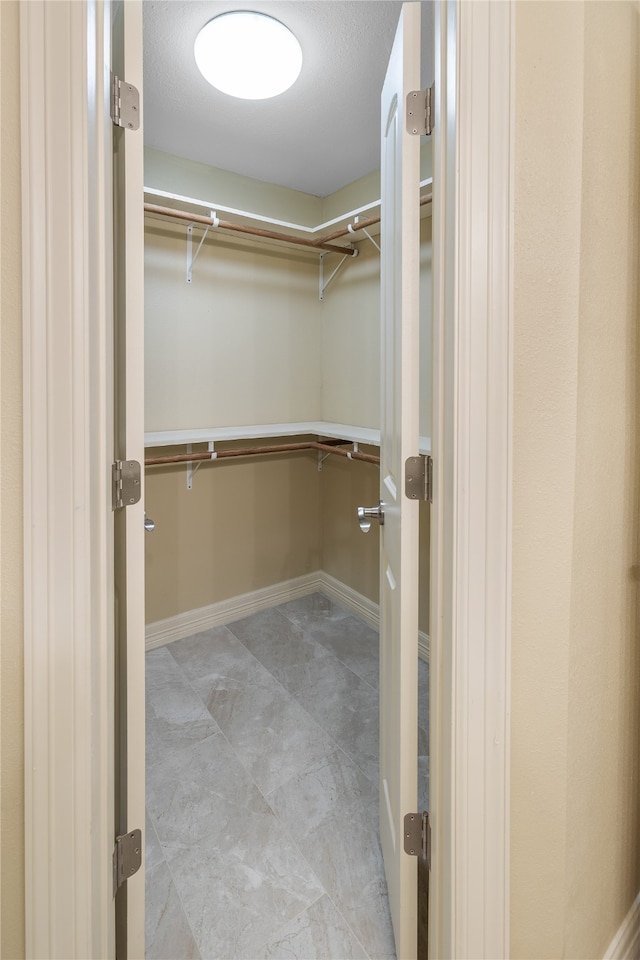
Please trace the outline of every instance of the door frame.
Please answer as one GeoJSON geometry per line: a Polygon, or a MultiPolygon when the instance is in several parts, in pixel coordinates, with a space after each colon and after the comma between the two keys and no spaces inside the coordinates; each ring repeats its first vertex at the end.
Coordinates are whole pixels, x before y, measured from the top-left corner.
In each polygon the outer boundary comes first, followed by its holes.
{"type": "Polygon", "coordinates": [[[433,241],[433,402],[432,447],[434,483],[431,529],[431,715],[430,719],[432,862],[429,935],[431,957],[509,957],[510,747],[512,365],[513,114],[515,74],[515,2],[443,0],[435,6],[435,95],[433,241]]]}
{"type": "MultiPolygon", "coordinates": [[[[21,4],[21,71],[23,254],[25,590],[25,888],[27,956],[114,956],[111,863],[113,840],[113,639],[111,559],[109,341],[111,316],[109,235],[108,91],[105,87],[106,41],[102,28],[105,0],[33,1],[21,4]]],[[[434,136],[434,501],[432,509],[431,654],[432,675],[431,760],[433,853],[430,916],[430,955],[440,957],[507,956],[509,952],[509,782],[512,334],[514,2],[443,0],[436,7],[436,132],[434,136]]]]}
{"type": "Polygon", "coordinates": [[[23,326],[25,802],[25,928],[27,957],[113,957],[114,923],[111,862],[113,847],[113,529],[110,482],[112,434],[111,356],[112,346],[110,159],[111,146],[108,73],[109,53],[103,0],[82,3],[35,1],[20,4],[23,326]]]}

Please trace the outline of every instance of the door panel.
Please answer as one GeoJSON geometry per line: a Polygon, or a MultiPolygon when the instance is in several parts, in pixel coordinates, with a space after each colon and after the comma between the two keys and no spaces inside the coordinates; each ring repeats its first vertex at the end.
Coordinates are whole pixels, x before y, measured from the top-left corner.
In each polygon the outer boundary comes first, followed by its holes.
{"type": "Polygon", "coordinates": [[[397,954],[403,960],[417,957],[417,860],[403,853],[403,814],[417,809],[418,503],[404,496],[404,462],[419,451],[419,178],[420,138],[405,133],[406,95],[420,86],[420,3],[404,3],[382,93],[381,221],[382,227],[381,294],[381,456],[380,498],[384,503],[384,523],[381,529],[381,655],[380,830],[397,954]]]}
{"type": "MultiPolygon", "coordinates": [[[[144,328],[143,319],[144,266],[143,254],[143,131],[113,127],[114,268],[114,460],[136,460],[144,464],[143,361],[144,328]]],[[[116,799],[115,834],[122,834],[145,825],[144,772],[144,535],[143,496],[139,503],[114,511],[115,648],[116,674],[116,762],[115,779],[116,799]]],[[[138,0],[116,0],[112,6],[112,72],[142,90],[142,8],[138,0]]],[[[141,870],[123,885],[116,896],[116,954],[119,960],[144,958],[144,861],[141,870]]]]}

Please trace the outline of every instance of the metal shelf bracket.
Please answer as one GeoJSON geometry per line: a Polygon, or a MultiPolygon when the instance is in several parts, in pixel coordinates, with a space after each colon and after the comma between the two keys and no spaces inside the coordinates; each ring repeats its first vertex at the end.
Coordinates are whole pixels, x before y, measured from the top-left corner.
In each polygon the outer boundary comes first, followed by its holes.
{"type": "Polygon", "coordinates": [[[374,238],[370,234],[367,229],[363,226],[358,226],[360,218],[359,216],[355,216],[353,224],[349,224],[347,230],[352,234],[358,231],[362,232],[371,242],[375,246],[379,253],[381,253],[381,249],[380,246],[374,238]]]}
{"type": "Polygon", "coordinates": [[[217,227],[220,222],[216,215],[216,211],[211,211],[211,217],[214,221],[212,225],[207,225],[205,227],[203,235],[197,248],[195,254],[192,254],[193,244],[193,232],[194,224],[190,223],[187,227],[187,237],[186,276],[186,283],[192,283],[192,269],[199,255],[210,228],[210,226],[217,227]]]}
{"type": "Polygon", "coordinates": [[[325,292],[343,266],[346,261],[353,259],[358,255],[359,250],[351,248],[349,253],[342,257],[339,263],[325,281],[324,260],[326,253],[321,253],[319,260],[319,300],[323,301],[325,292]]]}
{"type": "MultiPolygon", "coordinates": [[[[322,471],[324,462],[328,459],[331,454],[327,453],[323,454],[319,449],[317,457],[318,466],[317,469],[320,474],[322,471]]],[[[354,459],[353,454],[359,454],[359,443],[355,441],[350,442],[354,450],[345,452],[347,459],[352,460],[354,459]]]]}
{"type": "MultiPolygon", "coordinates": [[[[193,486],[193,478],[204,461],[199,459],[194,466],[193,461],[188,461],[186,475],[187,489],[191,490],[193,486]]],[[[215,441],[208,441],[208,450],[210,454],[210,459],[212,460],[216,459],[217,455],[215,451],[215,441]]],[[[192,453],[192,444],[186,444],[187,453],[192,453]]]]}

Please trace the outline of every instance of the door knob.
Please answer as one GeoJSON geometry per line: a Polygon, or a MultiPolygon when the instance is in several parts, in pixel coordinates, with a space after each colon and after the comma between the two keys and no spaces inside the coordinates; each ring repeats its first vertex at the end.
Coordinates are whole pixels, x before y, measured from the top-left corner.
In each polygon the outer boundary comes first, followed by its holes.
{"type": "Polygon", "coordinates": [[[368,532],[371,527],[371,521],[375,519],[378,520],[380,525],[384,525],[384,504],[381,500],[376,507],[367,508],[360,506],[357,509],[357,513],[360,527],[363,532],[368,532]]]}
{"type": "Polygon", "coordinates": [[[145,512],[144,517],[144,527],[145,531],[149,532],[153,532],[155,528],[155,522],[151,519],[147,517],[145,512]]]}

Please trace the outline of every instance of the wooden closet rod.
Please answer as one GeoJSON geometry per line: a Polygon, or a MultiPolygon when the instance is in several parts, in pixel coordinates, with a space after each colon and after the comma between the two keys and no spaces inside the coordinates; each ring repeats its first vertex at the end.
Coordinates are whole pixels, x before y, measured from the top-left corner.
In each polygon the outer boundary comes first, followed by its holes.
{"type": "Polygon", "coordinates": [[[214,461],[222,459],[249,456],[256,456],[297,451],[316,450],[345,457],[349,459],[362,461],[379,465],[380,458],[372,455],[317,441],[305,441],[293,443],[245,448],[233,448],[212,453],[208,451],[145,458],[145,467],[187,462],[206,461],[214,461]]]}
{"type": "MultiPolygon", "coordinates": [[[[148,203],[144,203],[144,211],[153,214],[181,220],[188,223],[197,223],[264,238],[287,242],[312,249],[320,249],[352,256],[357,256],[359,251],[333,244],[332,241],[377,224],[381,219],[380,215],[350,224],[331,233],[314,240],[291,236],[274,231],[234,223],[224,220],[215,219],[199,214],[192,214],[171,208],[148,203]],[[348,229],[352,226],[353,230],[348,229]]],[[[432,194],[426,194],[420,198],[420,207],[432,202],[432,194]]]]}
{"type": "Polygon", "coordinates": [[[329,243],[292,236],[274,231],[233,223],[228,221],[197,214],[193,214],[171,208],[145,203],[144,212],[168,217],[184,221],[188,223],[196,223],[254,236],[281,241],[313,249],[321,249],[354,257],[358,255],[358,250],[329,243]]]}
{"type": "MultiPolygon", "coordinates": [[[[378,224],[382,217],[378,215],[348,225],[313,241],[314,245],[318,246],[324,243],[329,243],[334,240],[362,229],[367,229],[371,226],[378,224]],[[353,226],[353,230],[348,229],[353,226]]],[[[432,194],[430,193],[420,197],[420,206],[428,204],[432,202],[432,194]]]]}

